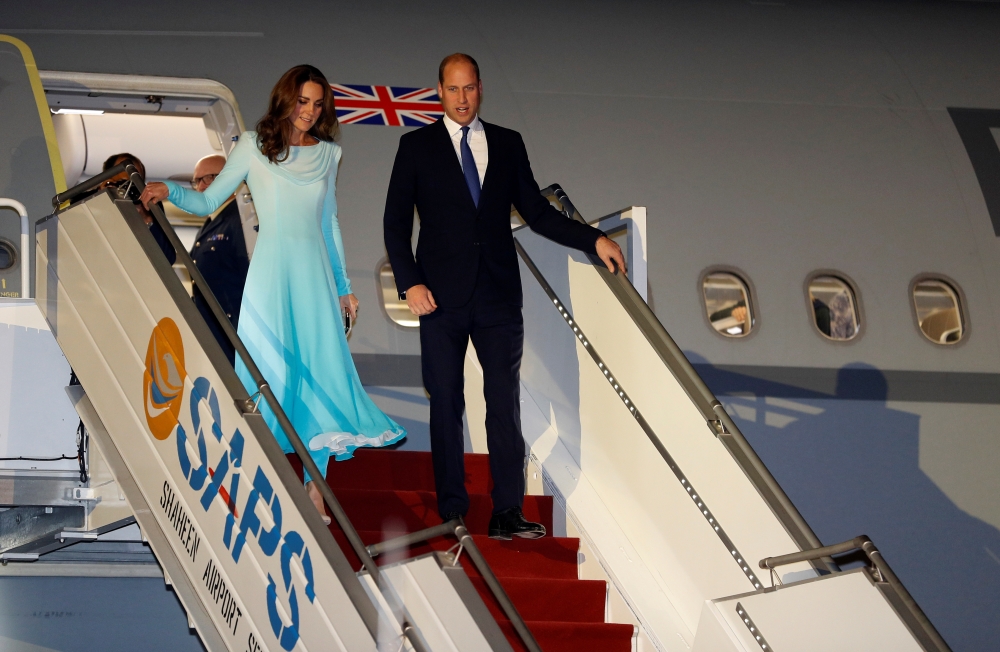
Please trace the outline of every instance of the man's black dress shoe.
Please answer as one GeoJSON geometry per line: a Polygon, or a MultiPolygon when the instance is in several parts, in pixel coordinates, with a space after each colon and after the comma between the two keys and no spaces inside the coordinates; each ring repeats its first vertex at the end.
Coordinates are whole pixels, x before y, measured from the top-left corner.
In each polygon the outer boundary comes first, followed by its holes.
{"type": "Polygon", "coordinates": [[[531,539],[542,538],[546,533],[546,528],[541,524],[528,521],[524,518],[521,508],[513,507],[494,514],[491,518],[488,528],[488,536],[492,539],[510,540],[514,536],[531,539]]]}

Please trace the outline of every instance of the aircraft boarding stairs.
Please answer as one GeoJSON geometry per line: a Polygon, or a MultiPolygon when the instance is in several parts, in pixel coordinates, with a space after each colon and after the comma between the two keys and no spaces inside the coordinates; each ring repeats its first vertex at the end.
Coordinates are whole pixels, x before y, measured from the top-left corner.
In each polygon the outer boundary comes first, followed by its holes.
{"type": "MultiPolygon", "coordinates": [[[[67,388],[97,448],[124,493],[142,532],[208,651],[307,650],[511,650],[510,646],[453,553],[437,552],[377,567],[371,554],[394,551],[392,541],[368,552],[328,486],[319,483],[330,508],[365,570],[357,574],[303,490],[301,482],[264,423],[257,401],[268,400],[313,477],[321,476],[237,338],[237,348],[259,383],[260,393],[249,397],[132,201],[102,190],[39,222],[36,227],[36,302],[82,385],[67,388]]],[[[524,627],[461,521],[437,526],[433,535],[454,535],[513,621],[515,629],[524,627]]],[[[201,287],[206,287],[160,210],[154,210],[156,220],[201,287]]],[[[115,168],[57,197],[54,204],[77,197],[123,170],[115,168]]],[[[132,167],[126,168],[139,190],[143,183],[132,167]]],[[[528,633],[528,649],[539,649],[528,633]]],[[[220,321],[236,336],[224,315],[220,321]]]]}
{"type": "MultiPolygon", "coordinates": [[[[576,540],[553,536],[536,542],[491,542],[484,535],[489,481],[483,456],[468,456],[472,509],[465,522],[439,523],[426,453],[359,450],[356,461],[333,468],[322,491],[336,523],[325,526],[300,485],[302,464],[314,478],[320,475],[224,317],[220,320],[258,382],[259,392],[249,397],[132,202],[106,192],[80,197],[120,170],[114,169],[55,198],[74,202],[36,225],[36,301],[82,385],[67,388],[96,446],[120,486],[149,544],[208,650],[381,650],[636,649],[646,643],[662,650],[880,650],[948,650],[869,540],[861,539],[824,549],[628,281],[524,229],[515,231],[525,289],[526,338],[522,378],[522,423],[531,448],[530,471],[549,495],[526,498],[525,513],[580,539],[638,625],[605,623],[605,584],[578,580],[576,540]],[[285,458],[264,423],[257,405],[269,401],[299,455],[285,458]],[[861,550],[868,565],[843,573],[830,556],[861,550]],[[771,571],[757,571],[757,561],[767,558],[771,571]]],[[[196,283],[201,278],[159,211],[153,214],[196,283]]],[[[551,198],[575,219],[581,219],[559,189],[551,198]]],[[[470,424],[482,407],[469,400],[470,424]]],[[[628,213],[610,219],[629,228],[628,213]]]]}
{"type": "MultiPolygon", "coordinates": [[[[602,575],[611,582],[640,626],[643,640],[660,650],[731,651],[774,650],[949,650],[946,644],[867,536],[824,547],[645,302],[645,208],[633,207],[591,222],[608,233],[623,232],[631,282],[621,273],[611,274],[597,258],[564,248],[522,226],[514,229],[524,288],[525,342],[521,373],[523,433],[531,448],[531,463],[554,498],[569,531],[580,532],[583,547],[599,559],[602,575]],[[845,563],[863,560],[863,566],[844,572],[835,559],[845,563]]],[[[585,221],[558,185],[542,191],[569,218],[585,221]]],[[[477,394],[466,389],[467,402],[477,394]]],[[[471,376],[476,364],[467,364],[471,376]]]]}

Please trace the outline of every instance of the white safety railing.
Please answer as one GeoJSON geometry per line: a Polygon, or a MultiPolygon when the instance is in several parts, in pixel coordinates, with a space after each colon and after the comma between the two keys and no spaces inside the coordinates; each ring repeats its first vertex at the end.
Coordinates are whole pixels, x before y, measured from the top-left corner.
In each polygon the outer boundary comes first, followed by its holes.
{"type": "Polygon", "coordinates": [[[27,298],[31,296],[30,287],[30,267],[28,260],[30,250],[29,245],[29,237],[30,233],[29,226],[28,214],[25,206],[19,201],[7,198],[0,198],[0,208],[7,208],[15,210],[20,217],[21,233],[20,237],[21,277],[21,298],[27,298]]]}
{"type": "Polygon", "coordinates": [[[158,557],[179,561],[170,579],[209,650],[243,650],[251,640],[264,649],[308,649],[375,650],[374,609],[339,547],[329,534],[258,413],[246,414],[237,407],[247,394],[129,200],[115,202],[104,192],[38,223],[36,257],[38,283],[36,301],[114,446],[105,457],[120,457],[129,472],[118,481],[131,480],[149,511],[144,529],[156,528],[163,536],[149,539],[158,557]]]}
{"type": "MultiPolygon", "coordinates": [[[[705,605],[727,597],[772,591],[768,571],[757,568],[760,559],[819,548],[821,544],[644,301],[645,282],[637,289],[620,273],[613,276],[597,259],[562,247],[524,228],[515,230],[524,288],[525,340],[522,367],[522,425],[533,456],[542,469],[546,486],[566,509],[654,644],[661,650],[686,650],[697,642],[705,605]]],[[[888,600],[890,618],[929,650],[947,649],[911,600],[888,600]]],[[[827,553],[788,561],[779,572],[786,583],[839,575],[839,567],[827,553]]],[[[569,216],[583,220],[556,185],[549,196],[569,216]]],[[[630,222],[627,217],[646,214],[634,207],[598,221],[601,225],[630,222]]],[[[896,594],[902,587],[881,582],[878,590],[896,594]]],[[[645,271],[633,251],[629,272],[645,271]]]]}

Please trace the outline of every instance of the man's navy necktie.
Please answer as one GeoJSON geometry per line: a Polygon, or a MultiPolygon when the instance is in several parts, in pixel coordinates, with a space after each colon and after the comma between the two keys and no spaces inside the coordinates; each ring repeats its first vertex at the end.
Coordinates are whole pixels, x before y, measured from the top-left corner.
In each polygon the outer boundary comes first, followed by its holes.
{"type": "Polygon", "coordinates": [[[466,182],[475,205],[478,207],[481,191],[478,169],[470,147],[468,143],[468,136],[470,127],[464,126],[462,129],[461,149],[460,147],[463,172],[466,182]]]}

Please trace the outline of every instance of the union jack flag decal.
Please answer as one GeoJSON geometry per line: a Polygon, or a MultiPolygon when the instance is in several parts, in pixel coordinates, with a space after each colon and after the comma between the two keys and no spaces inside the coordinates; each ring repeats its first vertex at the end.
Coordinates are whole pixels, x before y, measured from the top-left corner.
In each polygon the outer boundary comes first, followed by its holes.
{"type": "Polygon", "coordinates": [[[342,124],[366,124],[388,126],[420,126],[433,123],[443,115],[442,105],[435,89],[383,86],[331,84],[335,100],[337,117],[342,124]]]}

